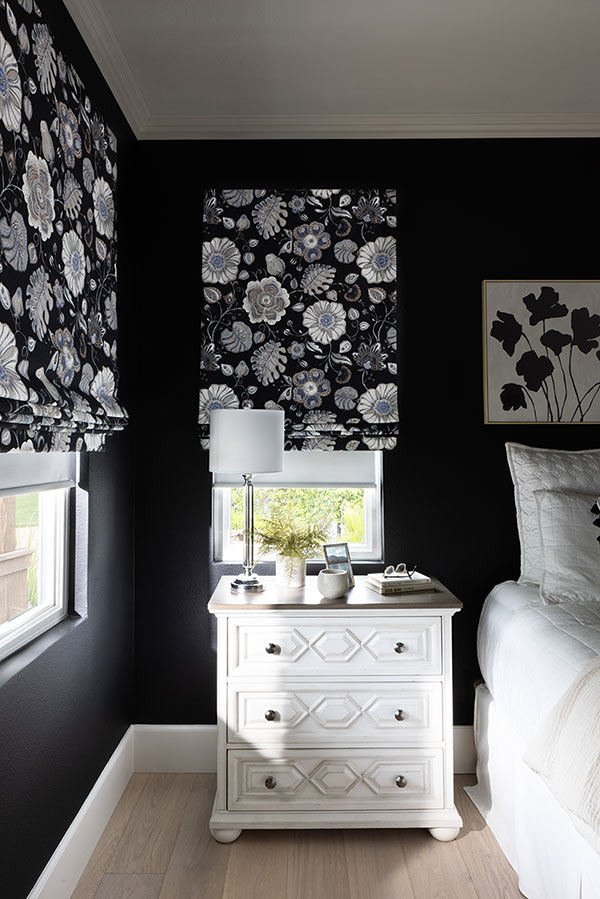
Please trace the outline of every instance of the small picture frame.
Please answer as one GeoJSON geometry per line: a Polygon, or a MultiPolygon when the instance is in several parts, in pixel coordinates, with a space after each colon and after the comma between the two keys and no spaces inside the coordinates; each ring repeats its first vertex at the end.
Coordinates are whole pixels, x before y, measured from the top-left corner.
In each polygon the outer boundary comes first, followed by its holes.
{"type": "Polygon", "coordinates": [[[348,575],[349,587],[354,586],[354,577],[352,569],[348,543],[340,543],[338,544],[329,544],[322,546],[328,569],[344,570],[348,575]]]}

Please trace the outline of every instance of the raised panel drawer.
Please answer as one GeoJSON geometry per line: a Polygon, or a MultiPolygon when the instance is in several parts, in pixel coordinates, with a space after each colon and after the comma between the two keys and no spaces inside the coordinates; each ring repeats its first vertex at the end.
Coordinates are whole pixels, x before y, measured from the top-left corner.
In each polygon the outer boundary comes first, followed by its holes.
{"type": "Polygon", "coordinates": [[[228,755],[228,810],[304,810],[419,809],[438,809],[443,807],[443,749],[383,750],[376,753],[360,750],[329,750],[300,749],[283,753],[247,750],[229,750],[228,755]]]}
{"type": "Polygon", "coordinates": [[[250,623],[247,618],[229,620],[228,643],[228,675],[233,676],[269,675],[274,676],[317,675],[329,677],[336,674],[391,675],[438,675],[442,673],[441,636],[441,618],[432,616],[389,619],[353,619],[343,618],[325,622],[321,619],[305,619],[282,623],[281,619],[262,619],[250,623]]]}
{"type": "Polygon", "coordinates": [[[320,742],[328,744],[347,744],[357,741],[385,744],[419,744],[442,741],[442,684],[438,682],[387,684],[373,684],[366,688],[349,688],[333,683],[305,684],[283,692],[265,688],[247,689],[234,681],[228,687],[228,742],[233,743],[283,743],[293,745],[320,742]]]}

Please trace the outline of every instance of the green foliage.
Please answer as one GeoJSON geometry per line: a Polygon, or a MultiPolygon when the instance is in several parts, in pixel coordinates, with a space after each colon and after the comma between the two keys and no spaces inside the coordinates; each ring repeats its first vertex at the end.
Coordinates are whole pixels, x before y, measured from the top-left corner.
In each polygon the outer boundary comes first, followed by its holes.
{"type": "Polygon", "coordinates": [[[38,526],[38,493],[33,494],[21,494],[16,496],[16,524],[17,528],[30,528],[38,526]]]}
{"type": "MultiPolygon", "coordinates": [[[[264,530],[264,523],[275,518],[285,519],[306,525],[315,521],[326,523],[326,532],[323,542],[363,542],[364,538],[363,516],[364,498],[362,489],[338,488],[321,489],[317,488],[273,488],[259,487],[254,490],[256,530],[264,530]]],[[[231,530],[241,532],[243,528],[243,489],[232,489],[231,494],[231,530]]],[[[318,558],[322,555],[319,547],[318,558]]]]}
{"type": "Polygon", "coordinates": [[[27,589],[28,607],[31,608],[38,605],[38,551],[36,551],[33,556],[31,564],[27,572],[27,589]]]}
{"type": "Polygon", "coordinates": [[[323,522],[303,523],[298,521],[294,518],[285,518],[281,516],[277,516],[265,521],[256,533],[260,540],[261,546],[261,555],[273,551],[284,557],[292,559],[306,559],[321,551],[322,544],[327,541],[327,528],[323,522]]]}
{"type": "Polygon", "coordinates": [[[362,543],[364,540],[364,515],[363,508],[348,503],[344,506],[343,515],[343,521],[340,538],[340,542],[355,543],[362,543]]]}

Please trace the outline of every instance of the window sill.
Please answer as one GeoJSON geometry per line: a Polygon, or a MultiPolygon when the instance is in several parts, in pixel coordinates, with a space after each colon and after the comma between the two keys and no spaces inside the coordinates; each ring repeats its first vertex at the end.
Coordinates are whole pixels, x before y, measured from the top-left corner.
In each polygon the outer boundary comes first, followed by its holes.
{"type": "Polygon", "coordinates": [[[70,615],[37,637],[29,643],[0,662],[0,689],[10,680],[43,654],[56,643],[66,637],[76,629],[85,619],[77,615],[70,615]]]}
{"type": "MultiPolygon", "coordinates": [[[[366,574],[382,570],[384,565],[383,560],[359,560],[351,562],[354,574],[366,574]]],[[[213,560],[213,565],[219,575],[237,574],[243,568],[243,563],[239,561],[213,560]]],[[[275,574],[275,562],[262,561],[255,564],[254,569],[258,575],[266,576],[275,574]]],[[[326,566],[325,560],[307,561],[307,575],[311,576],[315,575],[326,566]]]]}

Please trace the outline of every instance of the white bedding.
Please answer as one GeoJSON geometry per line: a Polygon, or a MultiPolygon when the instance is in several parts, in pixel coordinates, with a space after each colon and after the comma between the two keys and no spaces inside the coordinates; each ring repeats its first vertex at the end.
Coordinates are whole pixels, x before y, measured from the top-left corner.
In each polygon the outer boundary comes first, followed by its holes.
{"type": "Polygon", "coordinates": [[[550,791],[569,815],[576,828],[596,851],[600,853],[600,786],[599,782],[600,738],[600,655],[584,666],[573,683],[559,700],[524,755],[524,761],[532,770],[539,774],[550,791]]]}
{"type": "Polygon", "coordinates": [[[520,890],[530,899],[598,899],[600,895],[600,856],[575,828],[567,813],[540,778],[523,761],[524,751],[538,732],[550,711],[588,663],[600,653],[600,603],[571,603],[544,605],[538,595],[539,588],[508,581],[495,587],[484,603],[478,631],[478,657],[485,684],[477,688],[475,731],[478,759],[478,784],[467,791],[481,812],[519,876],[520,890]]]}
{"type": "Polygon", "coordinates": [[[478,631],[478,656],[482,675],[492,696],[522,750],[536,734],[547,715],[584,665],[600,653],[600,603],[571,603],[544,605],[539,597],[537,587],[522,585],[508,580],[494,588],[484,603],[478,631]]]}

